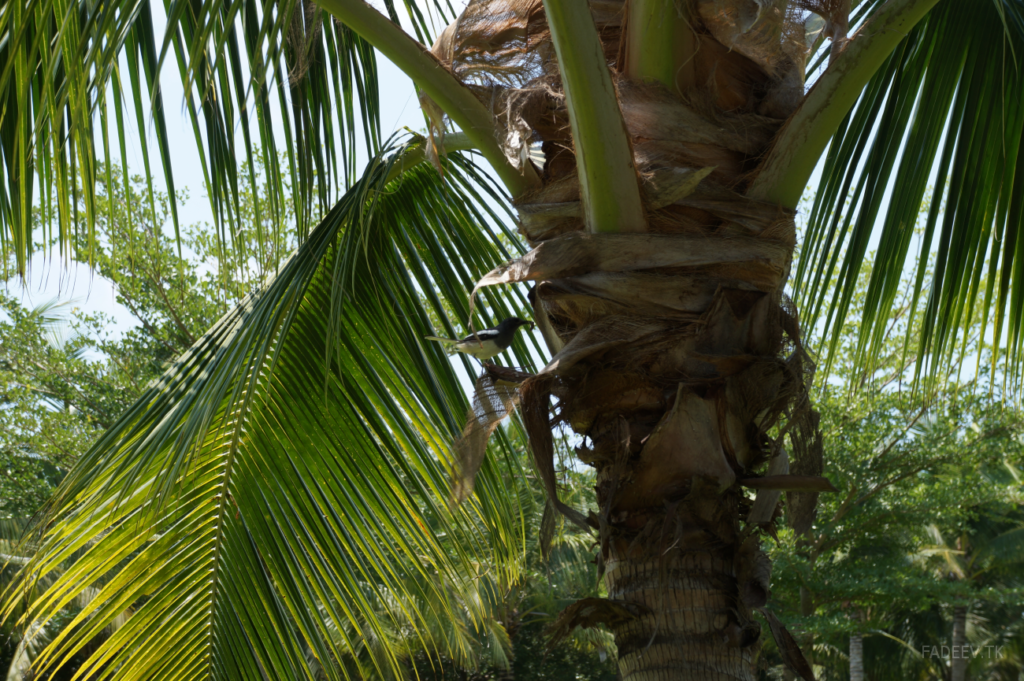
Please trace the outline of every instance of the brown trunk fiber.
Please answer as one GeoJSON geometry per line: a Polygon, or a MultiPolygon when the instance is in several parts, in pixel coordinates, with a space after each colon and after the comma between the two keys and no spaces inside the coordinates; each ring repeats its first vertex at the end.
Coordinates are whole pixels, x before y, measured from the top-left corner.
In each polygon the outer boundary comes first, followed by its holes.
{"type": "MultiPolygon", "coordinates": [[[[801,349],[795,316],[782,295],[796,239],[793,211],[747,198],[743,192],[781,125],[803,98],[804,35],[802,13],[742,0],[685,0],[693,54],[681,56],[689,75],[671,85],[641,81],[619,57],[638,52],[623,43],[624,1],[591,2],[591,11],[613,78],[637,173],[644,201],[647,233],[588,233],[565,99],[541,0],[472,0],[459,21],[447,29],[433,52],[458,74],[481,85],[480,95],[508,127],[503,143],[513,157],[524,158],[524,139],[540,145],[544,153],[543,186],[516,200],[523,235],[535,249],[526,256],[487,275],[477,286],[533,281],[534,318],[556,358],[520,388],[521,407],[536,462],[553,505],[579,525],[597,528],[609,599],[586,599],[565,610],[556,628],[565,634],[575,626],[606,625],[615,635],[623,681],[753,680],[760,632],[752,611],[766,604],[771,566],[760,548],[761,533],[772,528],[780,488],[745,493],[741,482],[766,474],[820,476],[820,439],[805,395],[812,366],[801,349]],[[587,518],[558,501],[551,428],[558,420],[585,437],[577,455],[598,470],[598,513],[587,518]]],[[[788,519],[798,534],[810,527],[816,492],[788,493],[788,519]]]]}
{"type": "Polygon", "coordinates": [[[705,679],[709,681],[752,680],[758,631],[756,624],[745,629],[737,624],[735,613],[737,598],[731,546],[697,547],[671,549],[661,558],[656,551],[642,549],[631,551],[623,546],[621,560],[616,549],[611,549],[606,574],[609,598],[643,605],[647,612],[633,619],[612,626],[619,654],[619,667],[622,678],[634,681],[673,681],[677,679],[705,679]],[[641,554],[635,561],[629,553],[641,554]]]}
{"type": "Polygon", "coordinates": [[[764,605],[768,593],[769,565],[759,548],[757,535],[739,523],[750,504],[735,482],[736,475],[724,452],[720,431],[723,424],[718,401],[681,386],[674,397],[674,403],[656,422],[634,413],[609,422],[603,418],[590,429],[594,447],[585,456],[618,450],[613,460],[597,460],[602,554],[609,600],[628,605],[636,616],[606,621],[617,641],[621,678],[631,681],[672,681],[692,678],[713,681],[753,680],[760,628],[750,610],[764,605]]]}

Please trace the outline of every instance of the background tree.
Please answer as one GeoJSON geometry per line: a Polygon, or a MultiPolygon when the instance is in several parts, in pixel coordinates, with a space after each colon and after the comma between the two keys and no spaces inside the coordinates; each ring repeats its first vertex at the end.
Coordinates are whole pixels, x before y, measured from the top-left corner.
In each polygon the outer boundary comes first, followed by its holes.
{"type": "MultiPolygon", "coordinates": [[[[950,603],[959,597],[944,575],[923,567],[922,561],[936,561],[935,532],[970,532],[982,509],[1019,509],[1019,473],[1023,460],[1021,415],[1001,391],[1002,376],[992,385],[988,374],[968,376],[991,361],[987,347],[979,342],[983,330],[981,317],[963,319],[963,355],[947,372],[922,385],[914,385],[916,339],[921,335],[926,303],[914,297],[914,279],[905,277],[883,339],[867,364],[857,360],[860,324],[870,280],[861,276],[841,338],[835,340],[830,371],[819,374],[814,394],[826,447],[826,474],[840,493],[821,499],[817,523],[803,536],[784,530],[771,553],[777,569],[772,601],[782,617],[798,630],[823,678],[855,678],[853,652],[861,638],[861,679],[942,678],[947,672],[954,633],[950,603]],[[945,644],[947,657],[933,659],[921,653],[945,644]]],[[[986,594],[998,621],[989,622],[990,631],[1011,632],[1017,612],[1001,608],[1015,587],[1004,582],[986,594]]],[[[974,665],[994,667],[1002,662],[992,655],[976,659],[974,665]]],[[[1011,550],[1002,559],[1015,560],[1011,550]]],[[[973,600],[983,601],[979,590],[973,600]]]]}
{"type": "MultiPolygon", "coordinates": [[[[0,512],[5,519],[23,519],[31,516],[40,508],[80,453],[88,447],[102,425],[94,423],[94,413],[83,414],[80,408],[100,407],[89,389],[94,387],[96,378],[83,354],[92,344],[80,336],[72,336],[65,305],[48,304],[27,310],[9,295],[4,294],[0,304],[8,320],[0,322],[0,352],[2,356],[0,375],[4,405],[0,412],[0,432],[2,436],[3,475],[0,479],[0,512]]],[[[113,418],[117,414],[101,414],[113,418]]]]}
{"type": "MultiPolygon", "coordinates": [[[[212,226],[199,224],[186,226],[180,253],[173,237],[152,228],[165,222],[169,213],[168,197],[157,191],[150,196],[144,179],[135,175],[127,185],[101,183],[95,198],[103,213],[96,226],[101,242],[88,249],[84,243],[73,253],[113,285],[117,301],[131,312],[136,325],[131,329],[116,330],[109,315],[88,311],[87,300],[52,301],[30,308],[8,291],[1,294],[0,307],[6,318],[0,325],[0,374],[6,403],[0,413],[0,427],[7,474],[0,513],[7,518],[28,518],[38,511],[64,474],[104,430],[110,427],[160,374],[236,302],[257,288],[266,269],[275,267],[282,255],[271,248],[258,248],[258,241],[247,237],[257,228],[253,218],[266,198],[266,182],[256,179],[264,196],[241,195],[246,220],[238,235],[249,248],[235,251],[248,271],[227,275],[217,265],[220,245],[212,226]],[[141,235],[135,231],[138,224],[151,227],[141,235]]],[[[278,248],[294,247],[295,233],[285,231],[278,248]]],[[[123,170],[115,165],[111,173],[119,176],[123,170]]]]}
{"type": "MultiPolygon", "coordinates": [[[[167,366],[238,300],[258,286],[259,277],[224,279],[216,268],[218,241],[210,225],[187,226],[182,258],[172,237],[158,231],[136,234],[131,225],[162,224],[168,213],[168,198],[159,192],[149,195],[143,178],[133,176],[127,186],[101,184],[96,197],[104,213],[97,225],[100,242],[93,248],[74,251],[113,285],[117,301],[129,309],[136,321],[131,329],[117,329],[108,315],[89,311],[90,301],[83,299],[46,303],[30,309],[8,291],[1,296],[0,307],[6,318],[0,325],[0,377],[6,402],[0,413],[0,445],[4,454],[0,513],[9,523],[3,526],[4,555],[28,560],[35,546],[19,544],[17,540],[74,463],[167,366]]],[[[33,658],[80,611],[78,601],[68,605],[47,627],[30,627],[31,637],[11,626],[6,629],[0,669],[26,669],[33,658]]],[[[273,265],[274,253],[258,253],[254,240],[252,252],[244,258],[257,270],[273,265]]],[[[70,678],[87,655],[83,653],[60,667],[60,678],[70,678]]],[[[243,194],[249,229],[260,197],[243,194]]],[[[19,564],[17,559],[6,567],[3,583],[8,586],[19,564]]],[[[282,234],[282,243],[294,243],[294,235],[282,234]]],[[[106,636],[89,643],[95,649],[106,636]]]]}
{"type": "MultiPolygon", "coordinates": [[[[848,637],[860,634],[866,638],[864,665],[869,678],[902,678],[932,666],[933,660],[922,660],[922,646],[951,646],[953,628],[947,612],[935,630],[904,631],[909,622],[958,598],[955,587],[931,570],[925,570],[915,556],[935,554],[929,526],[968,529],[986,503],[1014,507],[1019,482],[1009,473],[1022,465],[1019,415],[1002,405],[962,390],[949,402],[936,395],[923,407],[909,394],[874,395],[822,401],[823,431],[831,435],[829,475],[841,492],[821,505],[819,519],[811,533],[800,538],[784,531],[771,553],[777,569],[772,601],[779,612],[814,648],[813,661],[824,668],[839,667],[836,678],[845,678],[850,665],[846,657],[848,637]],[[906,641],[904,645],[884,640],[884,634],[906,641]],[[917,416],[926,426],[906,427],[917,416]]],[[[1012,598],[1013,584],[1005,583],[985,593],[998,604],[1012,598]]],[[[998,624],[990,621],[992,631],[1009,630],[1015,615],[1007,610],[998,624]]],[[[974,599],[983,600],[980,589],[974,599]]]]}
{"type": "Polygon", "coordinates": [[[1024,520],[1018,495],[1015,503],[991,503],[973,507],[969,521],[952,526],[953,541],[944,538],[943,532],[936,523],[928,527],[934,543],[923,548],[922,554],[940,559],[935,567],[941,577],[956,584],[946,602],[949,607],[952,632],[950,662],[950,678],[954,681],[965,681],[969,665],[976,668],[1003,661],[1002,647],[997,645],[995,654],[981,646],[982,655],[963,654],[995,632],[973,632],[969,638],[969,618],[977,612],[977,602],[992,601],[996,608],[986,608],[990,613],[1000,611],[999,605],[1011,605],[1008,619],[1002,624],[1013,626],[1015,618],[1012,605],[1018,602],[1022,587],[1021,568],[1024,561],[1024,520]]]}
{"type": "MultiPolygon", "coordinates": [[[[959,346],[961,319],[983,309],[1010,377],[1018,376],[1020,183],[1021,69],[990,67],[1016,62],[1024,24],[1017,0],[888,0],[857,3],[702,0],[591,7],[581,0],[504,4],[473,2],[429,52],[382,14],[358,0],[262,5],[252,2],[167,3],[167,29],[158,41],[150,3],[77,7],[45,0],[0,15],[4,234],[21,272],[32,249],[35,180],[42,217],[68,244],[75,225],[88,235],[99,216],[94,191],[113,129],[123,149],[129,104],[144,135],[148,104],[170,197],[175,195],[158,77],[165,60],[178,65],[216,227],[227,250],[239,221],[235,150],[252,166],[258,137],[272,184],[291,176],[299,247],[260,292],[223,317],[111,427],[61,484],[26,579],[51,572],[77,550],[86,549],[26,611],[27,622],[47,618],[81,589],[102,584],[101,596],[42,657],[43,665],[72,653],[127,602],[139,605],[130,621],[88,661],[86,670],[131,678],[308,678],[310,656],[325,661],[391,630],[364,589],[404,604],[403,625],[421,629],[433,618],[416,604],[440,604],[456,613],[444,586],[481,557],[515,572],[517,508],[502,493],[500,467],[519,475],[504,431],[477,473],[461,462],[477,493],[449,508],[450,450],[468,408],[455,370],[422,336],[468,325],[486,324],[527,307],[522,289],[492,285],[536,281],[534,312],[555,361],[521,383],[518,396],[537,466],[554,507],[597,534],[608,599],[567,609],[562,626],[604,620],[615,635],[621,674],[635,679],[752,678],[768,571],[758,540],[779,489],[791,490],[788,517],[799,534],[813,523],[815,493],[824,489],[815,417],[806,400],[809,365],[784,288],[796,239],[792,211],[829,139],[833,139],[796,280],[807,319],[841,327],[876,218],[893,181],[856,356],[868,358],[881,337],[913,237],[909,225],[934,169],[947,192],[934,201],[921,247],[939,251],[918,354],[924,374],[939,375],[959,346]],[[416,80],[433,129],[429,138],[381,148],[370,43],[416,80]],[[584,437],[577,454],[597,469],[598,511],[590,517],[561,503],[552,470],[551,399],[557,416],[584,437]],[[511,264],[502,244],[522,245],[482,198],[489,190],[496,202],[511,197],[531,253],[511,264]],[[828,66],[805,68],[808,9],[821,16],[819,39],[832,38],[828,66]],[[357,109],[373,160],[352,183],[357,109]],[[460,150],[477,148],[511,196],[494,189],[460,150]],[[822,220],[853,186],[855,212],[840,224],[822,220]],[[288,172],[270,157],[282,119],[288,172]],[[824,285],[846,245],[838,297],[824,285]],[[473,283],[485,288],[476,316],[464,296],[473,283]],[[748,514],[748,488],[759,488],[758,515],[748,514]],[[76,176],[82,178],[84,215],[73,199],[76,176]],[[530,145],[545,155],[543,168],[531,164],[530,145]],[[443,136],[445,114],[463,133],[443,136]]],[[[431,22],[410,4],[416,37],[428,42],[431,22]]],[[[508,359],[533,372],[533,358],[521,343],[508,359]]],[[[282,190],[271,191],[270,221],[282,220],[282,190]]],[[[804,670],[796,650],[784,646],[790,665],[804,670]]]]}

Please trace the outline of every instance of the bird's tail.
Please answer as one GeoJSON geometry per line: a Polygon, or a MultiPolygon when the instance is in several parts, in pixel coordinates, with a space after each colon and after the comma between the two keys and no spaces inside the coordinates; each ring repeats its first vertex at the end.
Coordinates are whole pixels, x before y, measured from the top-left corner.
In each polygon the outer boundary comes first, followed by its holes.
{"type": "Polygon", "coordinates": [[[424,338],[427,340],[443,343],[445,352],[448,355],[454,354],[455,350],[454,347],[458,342],[457,340],[433,336],[425,336],[424,338]]]}

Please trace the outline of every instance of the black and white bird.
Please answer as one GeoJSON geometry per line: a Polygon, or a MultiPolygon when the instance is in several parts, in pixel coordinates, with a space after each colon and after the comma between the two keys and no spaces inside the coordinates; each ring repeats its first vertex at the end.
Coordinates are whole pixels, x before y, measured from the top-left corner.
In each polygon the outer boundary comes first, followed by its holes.
{"type": "Polygon", "coordinates": [[[460,340],[430,336],[424,337],[428,340],[444,343],[453,351],[468,354],[480,360],[489,359],[499,354],[510,346],[518,329],[523,326],[528,325],[532,326],[533,322],[514,317],[504,319],[495,327],[481,330],[460,340]]]}

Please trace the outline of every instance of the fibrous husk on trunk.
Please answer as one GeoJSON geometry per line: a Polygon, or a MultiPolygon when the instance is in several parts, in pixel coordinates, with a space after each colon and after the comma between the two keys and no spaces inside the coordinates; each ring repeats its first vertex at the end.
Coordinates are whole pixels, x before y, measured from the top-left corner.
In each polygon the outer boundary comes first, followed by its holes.
{"type": "MultiPolygon", "coordinates": [[[[803,96],[803,75],[806,52],[804,24],[809,13],[817,13],[826,19],[826,35],[845,39],[850,0],[680,0],[695,14],[700,46],[694,60],[700,89],[684,102],[647,85],[617,79],[623,113],[637,152],[639,170],[648,171],[662,161],[703,156],[729,167],[719,173],[722,179],[743,166],[745,160],[758,155],[768,144],[779,122],[790,115],[803,96]]],[[[528,144],[543,143],[548,175],[561,176],[573,170],[572,146],[559,72],[541,0],[472,0],[460,17],[443,31],[431,50],[462,81],[477,91],[479,99],[492,109],[503,128],[499,140],[511,162],[520,165],[528,162],[528,144]]],[[[590,0],[589,5],[611,69],[617,71],[626,0],[590,0]]]]}
{"type": "MultiPolygon", "coordinates": [[[[699,237],[691,230],[624,236],[570,231],[541,242],[531,253],[488,274],[479,286],[538,281],[532,297],[538,314],[547,319],[563,346],[546,367],[520,385],[521,406],[535,460],[554,507],[580,526],[599,529],[602,565],[613,599],[643,604],[653,598],[668,605],[631,619],[607,621],[619,642],[622,668],[641,669],[650,631],[662,631],[666,637],[657,654],[677,665],[710,640],[723,642],[717,666],[738,670],[751,663],[760,628],[751,614],[768,596],[768,572],[755,530],[773,523],[780,490],[819,485],[820,453],[816,418],[805,395],[813,366],[800,345],[794,312],[781,294],[794,238],[791,215],[729,193],[731,201],[709,198],[726,191],[713,185],[700,193],[707,211],[743,221],[742,234],[723,236],[712,230],[699,237]],[[600,516],[587,518],[558,500],[551,429],[560,420],[586,436],[582,457],[598,469],[600,516]],[[738,483],[755,488],[760,475],[772,474],[754,502],[746,499],[738,483]],[[666,609],[707,613],[699,625],[690,615],[674,623],[666,609]],[[700,575],[716,570],[735,579],[730,588],[700,575]],[[754,503],[757,511],[744,528],[738,524],[754,503]],[[639,591],[629,591],[628,583],[648,584],[639,591]],[[804,476],[787,482],[788,473],[804,476]]],[[[790,521],[800,526],[813,520],[813,492],[790,492],[790,521]]]]}
{"type": "Polygon", "coordinates": [[[604,598],[588,597],[579,600],[564,609],[558,616],[550,629],[551,645],[564,639],[577,627],[589,628],[611,622],[623,622],[632,620],[644,613],[645,609],[637,604],[624,601],[620,602],[604,598]]]}
{"type": "Polygon", "coordinates": [[[821,476],[821,445],[817,417],[806,397],[814,366],[801,344],[796,312],[783,293],[796,240],[794,212],[743,195],[780,125],[803,97],[806,12],[816,11],[837,27],[845,19],[843,0],[681,0],[697,42],[691,65],[696,80],[685,92],[629,79],[619,70],[624,1],[592,0],[590,4],[625,123],[644,200],[645,233],[593,234],[586,232],[568,113],[541,0],[471,0],[464,14],[441,36],[433,51],[500,119],[499,141],[514,164],[529,163],[528,146],[543,150],[542,185],[516,199],[521,232],[534,250],[486,275],[476,287],[535,282],[530,301],[553,357],[545,368],[519,385],[520,407],[537,467],[553,508],[600,534],[600,561],[612,605],[582,604],[562,622],[605,620],[619,647],[621,673],[636,681],[682,678],[687,673],[704,678],[750,678],[760,628],[752,613],[768,599],[769,566],[760,546],[761,531],[773,532],[781,493],[787,489],[787,519],[798,531],[812,523],[816,494],[829,485],[821,476]],[[551,429],[563,422],[583,437],[577,455],[597,470],[598,513],[587,517],[558,500],[551,429]]]}
{"type": "MultiPolygon", "coordinates": [[[[760,630],[751,613],[767,599],[769,572],[754,529],[772,525],[781,489],[818,489],[827,484],[820,476],[820,442],[806,393],[813,366],[800,345],[794,313],[781,294],[793,241],[791,217],[733,196],[719,205],[707,199],[706,208],[744,221],[743,236],[695,235],[689,232],[623,236],[567,232],[540,243],[532,253],[485,276],[479,286],[535,280],[534,306],[549,322],[564,346],[540,373],[523,383],[521,404],[537,466],[556,507],[580,525],[598,526],[602,548],[600,561],[610,582],[649,581],[658,598],[683,611],[712,609],[711,622],[696,629],[671,625],[664,610],[606,624],[615,632],[625,664],[640,669],[644,646],[639,643],[640,632],[661,630],[675,638],[659,654],[681,663],[680,641],[714,638],[739,651],[739,657],[717,665],[748,664],[760,630]],[[599,470],[600,517],[587,519],[557,500],[551,428],[559,419],[588,438],[582,457],[599,470]],[[696,576],[715,569],[735,576],[736,596],[714,595],[719,587],[696,576]],[[756,511],[744,530],[735,523],[752,506],[737,490],[740,478],[749,487],[774,487],[757,492],[756,511]],[[609,428],[609,416],[619,415],[620,426],[609,428]]],[[[813,519],[813,491],[790,492],[790,521],[801,527],[813,519]]]]}

